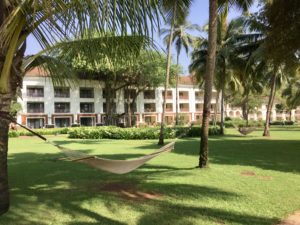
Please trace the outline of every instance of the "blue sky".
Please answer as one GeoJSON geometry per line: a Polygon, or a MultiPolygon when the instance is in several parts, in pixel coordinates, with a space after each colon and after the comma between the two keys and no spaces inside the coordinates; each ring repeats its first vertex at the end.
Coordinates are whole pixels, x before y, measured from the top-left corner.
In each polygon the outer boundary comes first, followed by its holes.
{"type": "MultiPolygon", "coordinates": [[[[199,25],[202,26],[208,23],[208,0],[195,0],[190,10],[190,13],[188,19],[191,23],[194,23],[199,25]]],[[[37,42],[31,37],[28,38],[26,54],[33,54],[41,50],[41,49],[37,42]]],[[[183,50],[180,56],[180,64],[182,65],[183,69],[183,74],[188,74],[188,66],[190,62],[189,58],[183,50]]],[[[233,8],[230,12],[229,15],[229,20],[238,16],[242,13],[233,8]]],[[[164,47],[161,39],[157,33],[154,37],[157,42],[163,47],[164,47]]],[[[250,11],[255,11],[256,9],[256,4],[255,4],[250,11]]],[[[173,50],[173,56],[175,56],[175,50],[173,50]]]]}

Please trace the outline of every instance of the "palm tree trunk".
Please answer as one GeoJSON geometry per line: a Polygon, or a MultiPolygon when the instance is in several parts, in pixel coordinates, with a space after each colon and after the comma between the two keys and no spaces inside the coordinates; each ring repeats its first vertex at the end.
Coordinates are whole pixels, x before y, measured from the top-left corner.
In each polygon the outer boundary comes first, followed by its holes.
{"type": "Polygon", "coordinates": [[[216,103],[214,109],[214,118],[213,125],[216,126],[217,124],[217,115],[218,109],[219,97],[220,93],[221,92],[217,91],[216,99],[216,103]]]}
{"type": "MultiPolygon", "coordinates": [[[[178,97],[179,93],[178,92],[178,88],[179,76],[177,73],[176,78],[176,104],[175,102],[176,106],[176,112],[175,125],[178,125],[179,124],[178,115],[178,110],[179,112],[178,107],[178,97]]],[[[179,64],[179,55],[177,52],[177,67],[179,64]]]]}
{"type": "Polygon", "coordinates": [[[224,93],[225,89],[223,84],[221,94],[221,115],[220,130],[220,134],[223,135],[224,135],[224,93]]]}
{"type": "Polygon", "coordinates": [[[176,15],[176,9],[177,1],[175,1],[175,3],[172,21],[170,32],[170,36],[168,44],[168,53],[167,57],[166,74],[166,78],[164,88],[163,105],[161,121],[160,132],[159,138],[158,145],[163,145],[164,143],[164,130],[165,116],[166,104],[167,90],[169,83],[169,79],[171,60],[171,48],[173,36],[173,32],[175,23],[176,15]]]}
{"type": "Polygon", "coordinates": [[[275,99],[276,87],[276,70],[275,70],[271,80],[271,88],[269,98],[267,110],[265,125],[264,129],[263,136],[270,136],[270,122],[271,112],[273,107],[274,97],[275,99]]]}
{"type": "Polygon", "coordinates": [[[209,31],[208,40],[209,38],[208,51],[207,62],[205,82],[204,105],[203,111],[202,128],[201,139],[200,144],[200,148],[199,167],[204,168],[208,166],[208,140],[209,124],[210,112],[212,93],[213,82],[215,70],[216,52],[217,30],[218,0],[209,0],[209,31]]]}
{"type": "MultiPolygon", "coordinates": [[[[0,118],[0,125],[1,123],[0,130],[0,215],[8,211],[9,207],[9,193],[7,164],[8,142],[9,121],[6,120],[1,117],[0,118]]],[[[3,114],[9,113],[10,103],[12,99],[12,95],[11,93],[7,94],[1,94],[0,92],[0,108],[3,114]]]]}

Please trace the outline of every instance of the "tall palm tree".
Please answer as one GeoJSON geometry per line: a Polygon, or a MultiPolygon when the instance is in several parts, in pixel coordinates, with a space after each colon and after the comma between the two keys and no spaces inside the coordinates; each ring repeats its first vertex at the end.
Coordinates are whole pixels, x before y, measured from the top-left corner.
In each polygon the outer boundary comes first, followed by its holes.
{"type": "MultiPolygon", "coordinates": [[[[214,86],[217,91],[217,100],[220,92],[221,94],[221,121],[220,126],[221,134],[224,134],[224,101],[226,88],[232,91],[237,90],[240,84],[237,74],[236,68],[232,64],[232,60],[237,56],[235,52],[236,45],[244,39],[248,39],[248,35],[244,34],[243,24],[244,19],[240,18],[232,20],[228,25],[224,25],[223,20],[223,14],[219,15],[218,26],[217,50],[216,61],[216,69],[214,82],[214,86]]],[[[204,39],[198,48],[195,49],[192,54],[192,62],[190,66],[190,72],[197,74],[197,79],[201,84],[205,77],[205,69],[207,58],[207,44],[208,40],[204,39]]],[[[216,108],[215,111],[216,114],[216,108]]]]}
{"type": "Polygon", "coordinates": [[[207,62],[204,92],[204,99],[203,110],[202,125],[202,129],[200,147],[199,167],[204,168],[208,166],[208,136],[209,124],[210,112],[212,93],[213,84],[215,69],[216,54],[217,44],[217,31],[218,9],[218,4],[220,8],[225,5],[225,10],[233,5],[234,5],[244,10],[247,10],[249,6],[253,3],[253,0],[236,0],[232,1],[226,0],[209,0],[209,23],[208,46],[207,62]]]}
{"type": "MultiPolygon", "coordinates": [[[[200,25],[188,23],[185,19],[184,22],[180,24],[180,21],[176,21],[176,22],[173,33],[173,38],[172,42],[175,43],[177,58],[176,62],[178,67],[179,63],[179,57],[182,49],[183,47],[187,55],[189,51],[189,49],[194,42],[195,38],[194,36],[187,32],[196,30],[200,31],[201,30],[199,26],[200,25]]],[[[176,101],[175,103],[176,107],[176,111],[175,124],[178,125],[178,95],[178,88],[179,74],[177,74],[176,79],[176,85],[175,83],[176,89],[176,101]]],[[[161,29],[160,34],[161,35],[165,37],[163,39],[164,41],[166,45],[169,41],[170,37],[170,29],[161,29]]]]}
{"type": "Polygon", "coordinates": [[[17,89],[22,86],[22,80],[24,73],[21,66],[26,48],[26,40],[29,35],[33,35],[44,50],[50,47],[58,40],[66,40],[72,37],[76,37],[90,36],[95,30],[99,32],[109,32],[116,34],[126,35],[128,29],[134,34],[149,35],[153,27],[157,24],[160,13],[158,0],[133,1],[129,0],[117,1],[102,0],[78,1],[23,0],[25,1],[8,0],[6,1],[0,1],[0,9],[1,13],[0,18],[0,110],[1,108],[0,127],[0,214],[5,213],[9,207],[9,194],[7,170],[8,134],[9,121],[3,118],[9,114],[12,99],[16,94],[17,89]]]}
{"type": "Polygon", "coordinates": [[[162,1],[163,5],[163,9],[167,19],[167,23],[170,24],[170,34],[167,47],[167,55],[166,74],[166,78],[164,86],[163,107],[161,116],[161,120],[160,133],[159,138],[158,145],[163,145],[164,143],[164,131],[165,115],[166,105],[167,89],[169,85],[170,73],[171,59],[171,55],[172,53],[171,48],[174,32],[176,21],[183,21],[187,13],[192,2],[192,0],[164,0],[162,1]]]}

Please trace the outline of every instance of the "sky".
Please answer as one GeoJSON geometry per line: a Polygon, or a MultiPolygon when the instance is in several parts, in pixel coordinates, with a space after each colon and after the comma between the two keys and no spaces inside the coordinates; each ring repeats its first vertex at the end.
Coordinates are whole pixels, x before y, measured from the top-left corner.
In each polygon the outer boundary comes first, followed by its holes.
{"type": "MultiPolygon", "coordinates": [[[[208,23],[209,12],[208,7],[209,7],[208,0],[195,0],[192,6],[191,7],[189,15],[187,20],[191,23],[193,24],[197,24],[201,26],[202,26],[208,23]]],[[[31,35],[28,39],[26,53],[24,54],[28,55],[33,54],[38,52],[42,49],[41,48],[37,42],[36,42],[32,36],[31,35]]],[[[190,63],[189,55],[186,54],[183,50],[180,56],[179,61],[183,69],[182,74],[183,72],[183,76],[188,74],[188,67],[190,63]]],[[[241,15],[241,12],[233,8],[233,9],[230,10],[228,19],[230,20],[241,15]]],[[[165,48],[161,38],[157,33],[154,37],[155,41],[163,48],[165,48]]],[[[250,11],[254,11],[258,8],[257,7],[255,3],[254,5],[250,10],[250,11]]],[[[175,60],[175,50],[173,47],[172,52],[173,57],[175,60]]],[[[189,54],[192,53],[190,49],[189,54]]],[[[197,34],[196,32],[195,35],[197,34]]]]}

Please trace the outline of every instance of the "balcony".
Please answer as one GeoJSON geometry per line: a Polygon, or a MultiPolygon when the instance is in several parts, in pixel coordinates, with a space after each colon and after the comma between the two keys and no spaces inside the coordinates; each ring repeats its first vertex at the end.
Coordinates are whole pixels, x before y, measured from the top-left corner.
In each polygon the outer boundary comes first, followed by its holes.
{"type": "Polygon", "coordinates": [[[188,100],[189,99],[189,95],[188,91],[179,91],[179,99],[182,100],[188,100]]]}
{"type": "Polygon", "coordinates": [[[156,107],[155,103],[145,103],[144,106],[144,112],[156,112],[156,107]]]}
{"type": "Polygon", "coordinates": [[[60,103],[55,103],[54,108],[55,108],[54,112],[55,110],[55,113],[70,113],[70,103],[67,103],[64,102],[60,103]]]}
{"type": "MultiPolygon", "coordinates": [[[[167,94],[166,99],[172,99],[172,91],[167,91],[167,94]]],[[[162,92],[162,96],[164,99],[164,95],[165,93],[163,90],[162,92]]]]}
{"type": "Polygon", "coordinates": [[[44,113],[44,103],[39,103],[36,102],[32,103],[27,103],[27,113],[44,113]]]}
{"type": "Polygon", "coordinates": [[[55,87],[54,90],[54,97],[59,98],[69,98],[70,96],[70,90],[69,88],[61,87],[55,87]]]}
{"type": "Polygon", "coordinates": [[[195,94],[195,99],[198,100],[203,100],[204,96],[204,92],[202,91],[196,91],[195,94]]]}
{"type": "Polygon", "coordinates": [[[155,90],[147,90],[145,91],[144,92],[144,99],[153,99],[154,101],[155,97],[155,90]]]}
{"type": "MultiPolygon", "coordinates": [[[[171,103],[166,103],[166,107],[165,111],[168,112],[173,112],[173,104],[171,103]]],[[[162,106],[163,108],[163,103],[162,106]]]]}
{"type": "Polygon", "coordinates": [[[44,97],[44,88],[42,87],[27,87],[27,97],[44,97]]]}
{"type": "Polygon", "coordinates": [[[80,98],[94,98],[94,89],[92,88],[80,88],[80,98]]]}
{"type": "Polygon", "coordinates": [[[189,104],[187,103],[181,103],[179,104],[180,112],[189,112],[189,104]]]}
{"type": "Polygon", "coordinates": [[[80,112],[83,113],[94,113],[94,103],[80,103],[80,112]]]}
{"type": "Polygon", "coordinates": [[[203,104],[198,103],[196,104],[195,105],[196,112],[202,112],[203,110],[203,104]]]}

